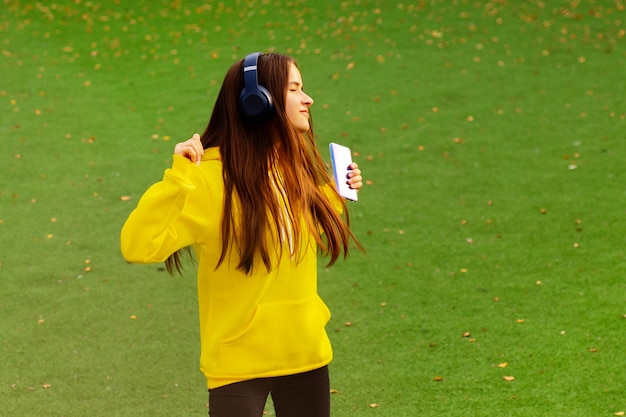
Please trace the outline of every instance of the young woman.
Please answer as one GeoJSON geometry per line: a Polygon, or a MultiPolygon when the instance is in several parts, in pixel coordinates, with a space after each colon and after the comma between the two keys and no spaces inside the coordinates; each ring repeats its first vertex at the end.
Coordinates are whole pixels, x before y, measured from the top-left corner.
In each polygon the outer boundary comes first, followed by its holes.
{"type": "MultiPolygon", "coordinates": [[[[332,360],[332,351],[325,328],[331,313],[317,294],[317,252],[327,254],[330,266],[342,255],[347,256],[351,239],[361,248],[349,229],[346,207],[336,191],[315,145],[310,112],[313,99],[304,92],[302,77],[293,58],[278,54],[252,54],[233,65],[227,73],[205,132],[175,146],[172,167],[166,171],[162,180],[148,189],[126,221],[121,234],[121,247],[124,257],[131,262],[146,263],[165,261],[169,271],[181,270],[181,256],[192,247],[197,262],[201,349],[201,370],[206,377],[209,390],[209,414],[213,417],[261,417],[267,397],[271,394],[277,417],[326,417],[330,415],[330,394],[327,364],[332,360]]],[[[362,185],[361,171],[354,162],[346,171],[346,182],[357,191],[362,185]]]]}

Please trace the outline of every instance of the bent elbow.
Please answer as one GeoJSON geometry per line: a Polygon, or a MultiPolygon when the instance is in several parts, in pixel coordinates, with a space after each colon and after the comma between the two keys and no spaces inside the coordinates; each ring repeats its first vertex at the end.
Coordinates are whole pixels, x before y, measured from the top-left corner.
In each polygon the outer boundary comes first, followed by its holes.
{"type": "Polygon", "coordinates": [[[145,256],[142,256],[141,251],[137,249],[138,245],[134,244],[126,239],[122,238],[120,244],[120,248],[123,258],[127,261],[131,263],[146,263],[145,256]]]}
{"type": "Polygon", "coordinates": [[[164,262],[168,256],[164,256],[155,246],[149,243],[126,237],[122,234],[120,241],[120,247],[122,255],[127,262],[134,263],[146,264],[153,263],[164,262]]]}
{"type": "Polygon", "coordinates": [[[121,232],[120,237],[120,247],[121,253],[125,260],[131,263],[148,263],[147,254],[147,246],[138,241],[138,239],[134,238],[136,234],[124,227],[121,232]]]}

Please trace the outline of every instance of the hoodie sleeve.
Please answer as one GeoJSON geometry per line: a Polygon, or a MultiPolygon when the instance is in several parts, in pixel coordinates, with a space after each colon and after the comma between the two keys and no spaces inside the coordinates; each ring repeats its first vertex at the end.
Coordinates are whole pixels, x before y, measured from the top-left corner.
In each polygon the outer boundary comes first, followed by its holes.
{"type": "Polygon", "coordinates": [[[149,188],[140,199],[137,206],[127,219],[121,231],[121,250],[125,259],[131,262],[142,263],[162,262],[177,250],[196,243],[206,229],[207,207],[203,210],[198,206],[198,198],[193,198],[204,190],[197,190],[199,177],[199,167],[182,156],[174,155],[172,167],[165,171],[163,179],[149,188]]]}
{"type": "Polygon", "coordinates": [[[320,187],[322,191],[327,197],[336,211],[340,214],[343,214],[344,206],[342,202],[341,198],[334,189],[334,185],[329,184],[325,184],[320,187]]]}

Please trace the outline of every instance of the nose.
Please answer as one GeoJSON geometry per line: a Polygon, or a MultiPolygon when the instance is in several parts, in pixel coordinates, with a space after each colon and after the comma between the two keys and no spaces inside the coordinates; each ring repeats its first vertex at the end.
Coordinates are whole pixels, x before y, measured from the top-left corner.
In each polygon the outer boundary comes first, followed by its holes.
{"type": "Polygon", "coordinates": [[[303,92],[302,93],[302,103],[306,105],[307,106],[311,106],[314,102],[314,100],[310,96],[303,92]]]}

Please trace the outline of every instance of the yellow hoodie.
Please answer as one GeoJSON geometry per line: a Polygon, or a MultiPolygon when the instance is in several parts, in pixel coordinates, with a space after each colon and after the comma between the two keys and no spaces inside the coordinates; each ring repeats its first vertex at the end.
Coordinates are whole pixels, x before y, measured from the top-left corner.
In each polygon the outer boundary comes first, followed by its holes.
{"type": "Polygon", "coordinates": [[[178,249],[193,245],[198,263],[198,292],[201,345],[200,369],[206,377],[208,387],[213,388],[248,379],[288,375],[313,370],[328,364],[332,358],[332,350],[324,327],[330,318],[330,312],[317,293],[317,246],[313,236],[307,236],[301,254],[290,255],[289,245],[284,245],[282,257],[276,254],[273,260],[274,269],[268,273],[262,265],[255,267],[249,276],[237,271],[238,259],[236,250],[232,250],[220,267],[215,269],[221,253],[221,225],[224,195],[221,158],[217,148],[206,149],[200,167],[179,155],[174,155],[172,168],[166,170],[162,181],[151,186],[141,198],[136,209],[131,213],[121,232],[121,251],[129,262],[146,263],[161,262],[178,249]]]}

